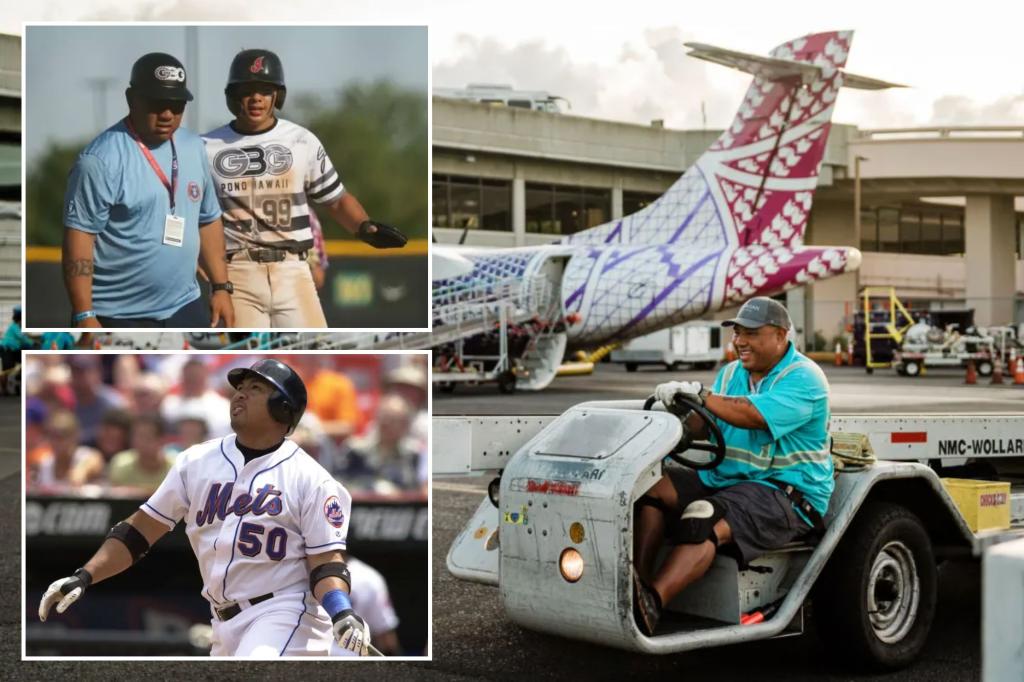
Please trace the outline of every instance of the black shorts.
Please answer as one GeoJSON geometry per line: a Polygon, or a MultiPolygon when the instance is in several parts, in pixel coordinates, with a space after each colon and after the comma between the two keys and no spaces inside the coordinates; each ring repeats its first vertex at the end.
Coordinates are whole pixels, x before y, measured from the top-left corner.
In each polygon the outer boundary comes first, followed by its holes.
{"type": "Polygon", "coordinates": [[[679,466],[665,465],[665,473],[670,479],[678,495],[680,513],[690,502],[712,497],[726,508],[725,518],[731,529],[735,552],[732,544],[722,548],[723,553],[734,554],[742,568],[763,554],[781,547],[809,532],[812,528],[797,515],[789,498],[779,490],[771,486],[754,482],[740,482],[725,488],[711,488],[704,485],[695,470],[679,466]]]}

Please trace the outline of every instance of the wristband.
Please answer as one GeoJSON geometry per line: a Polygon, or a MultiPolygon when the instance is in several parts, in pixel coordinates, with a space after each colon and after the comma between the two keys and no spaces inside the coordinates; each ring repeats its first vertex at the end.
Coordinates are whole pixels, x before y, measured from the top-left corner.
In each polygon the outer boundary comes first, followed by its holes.
{"type": "Polygon", "coordinates": [[[347,610],[351,610],[351,603],[348,595],[342,590],[336,589],[328,592],[321,598],[321,604],[332,618],[343,611],[347,610]]]}
{"type": "Polygon", "coordinates": [[[89,571],[83,567],[76,570],[72,575],[72,577],[77,578],[82,584],[83,589],[87,589],[92,584],[93,578],[89,571]]]}
{"type": "Polygon", "coordinates": [[[94,310],[89,310],[84,312],[74,314],[72,318],[73,323],[77,324],[87,319],[98,317],[94,310]]]}

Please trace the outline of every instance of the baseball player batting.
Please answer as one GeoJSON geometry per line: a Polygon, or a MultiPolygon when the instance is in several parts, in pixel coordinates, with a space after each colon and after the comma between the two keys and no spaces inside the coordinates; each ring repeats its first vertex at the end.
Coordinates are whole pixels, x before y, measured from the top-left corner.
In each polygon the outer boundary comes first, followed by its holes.
{"type": "Polygon", "coordinates": [[[302,416],[307,402],[305,385],[297,374],[282,362],[265,358],[246,369],[231,369],[226,377],[235,390],[229,405],[233,435],[205,442],[183,451],[156,492],[132,516],[114,526],[95,555],[72,575],[51,583],[39,605],[39,619],[45,621],[53,605],[62,614],[92,585],[124,571],[143,558],[153,544],[183,519],[205,583],[201,594],[211,603],[213,656],[285,656],[371,653],[369,628],[349,603],[351,579],[341,552],[345,547],[351,507],[350,493],[288,437],[302,416]]]}
{"type": "Polygon", "coordinates": [[[238,53],[231,63],[225,94],[228,107],[235,120],[203,136],[223,214],[227,247],[228,273],[237,326],[249,328],[322,328],[327,326],[307,260],[314,243],[309,200],[325,206],[332,217],[347,230],[376,248],[403,247],[407,238],[396,228],[371,220],[355,196],[348,192],[318,138],[306,128],[275,116],[287,98],[282,62],[273,51],[252,48],[238,53]]]}

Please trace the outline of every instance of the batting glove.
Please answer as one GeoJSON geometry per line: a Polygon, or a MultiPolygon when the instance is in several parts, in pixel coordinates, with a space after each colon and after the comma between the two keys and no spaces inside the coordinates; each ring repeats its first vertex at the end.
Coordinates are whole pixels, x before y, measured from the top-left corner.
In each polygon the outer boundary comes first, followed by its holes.
{"type": "Polygon", "coordinates": [[[350,650],[361,656],[368,656],[368,646],[370,642],[370,632],[369,627],[362,618],[351,609],[346,609],[333,616],[333,633],[340,647],[350,650]]]}
{"type": "Polygon", "coordinates": [[[677,396],[685,398],[699,405],[703,405],[708,395],[710,395],[710,390],[704,387],[701,382],[672,381],[658,385],[655,390],[655,397],[667,407],[671,407],[674,403],[677,396]]]}
{"type": "Polygon", "coordinates": [[[378,249],[387,248],[400,248],[405,246],[407,242],[407,237],[400,231],[396,228],[379,222],[367,220],[360,224],[358,231],[358,237],[363,241],[378,249]]]}
{"type": "Polygon", "coordinates": [[[44,594],[40,603],[38,613],[40,620],[45,622],[52,606],[57,602],[57,613],[62,614],[83,595],[85,590],[91,585],[92,577],[90,573],[83,568],[78,568],[71,577],[63,578],[53,582],[44,594]]]}

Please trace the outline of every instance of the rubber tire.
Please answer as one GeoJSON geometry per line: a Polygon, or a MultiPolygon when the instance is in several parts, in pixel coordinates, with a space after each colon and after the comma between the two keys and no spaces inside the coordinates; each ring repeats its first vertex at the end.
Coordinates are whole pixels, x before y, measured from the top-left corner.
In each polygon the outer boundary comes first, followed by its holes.
{"type": "Polygon", "coordinates": [[[991,361],[986,360],[982,360],[977,363],[976,369],[979,376],[986,377],[991,376],[993,372],[993,365],[991,361]]]}
{"type": "Polygon", "coordinates": [[[445,381],[447,382],[440,382],[438,385],[438,389],[443,393],[454,393],[456,384],[455,382],[445,381]]]}
{"type": "Polygon", "coordinates": [[[625,364],[625,368],[627,372],[636,372],[639,364],[635,363],[628,362],[626,363],[625,364]]]}
{"type": "Polygon", "coordinates": [[[498,375],[497,380],[499,391],[504,394],[511,394],[515,392],[516,388],[516,375],[511,370],[507,370],[498,375]]]}
{"type": "Polygon", "coordinates": [[[875,671],[889,671],[904,668],[917,658],[925,645],[935,613],[937,597],[937,570],[930,539],[922,523],[914,513],[902,506],[891,503],[868,501],[858,512],[816,584],[812,593],[814,621],[819,637],[830,656],[843,662],[851,668],[875,671]],[[873,562],[882,547],[893,540],[899,540],[912,552],[920,586],[920,599],[916,618],[909,632],[899,643],[887,644],[875,637],[868,615],[865,594],[873,562]]]}
{"type": "Polygon", "coordinates": [[[667,371],[673,371],[680,372],[686,370],[686,363],[679,361],[677,361],[665,366],[667,371]]]}
{"type": "Polygon", "coordinates": [[[870,367],[866,367],[865,370],[867,375],[873,375],[874,371],[874,368],[870,367]]]}
{"type": "Polygon", "coordinates": [[[916,361],[911,360],[904,363],[903,370],[903,375],[911,377],[918,377],[921,373],[921,365],[916,361]]]}

